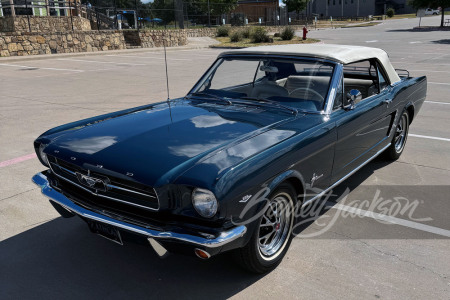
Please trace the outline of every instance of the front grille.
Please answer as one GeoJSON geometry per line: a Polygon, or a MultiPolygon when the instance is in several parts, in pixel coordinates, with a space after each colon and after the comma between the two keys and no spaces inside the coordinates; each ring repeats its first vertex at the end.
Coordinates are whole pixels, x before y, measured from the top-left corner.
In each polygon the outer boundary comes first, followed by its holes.
{"type": "Polygon", "coordinates": [[[102,174],[81,168],[75,165],[52,156],[48,156],[48,158],[52,172],[58,177],[69,183],[75,187],[91,194],[92,201],[104,202],[104,199],[144,209],[153,210],[159,210],[159,204],[158,197],[154,189],[145,185],[127,180],[122,179],[112,176],[102,174]],[[95,186],[88,186],[87,184],[83,184],[80,180],[80,175],[84,175],[101,180],[102,184],[102,188],[95,186]]]}

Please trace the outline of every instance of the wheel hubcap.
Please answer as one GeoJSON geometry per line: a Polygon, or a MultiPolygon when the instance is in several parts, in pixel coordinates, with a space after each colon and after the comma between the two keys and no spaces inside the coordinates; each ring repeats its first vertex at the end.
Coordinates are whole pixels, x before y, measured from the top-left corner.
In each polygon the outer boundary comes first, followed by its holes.
{"type": "Polygon", "coordinates": [[[406,138],[406,132],[407,124],[407,120],[405,115],[403,115],[397,126],[395,136],[394,143],[395,141],[395,150],[398,152],[400,152],[403,148],[406,138]]]}
{"type": "Polygon", "coordinates": [[[290,197],[286,194],[282,194],[273,199],[270,203],[261,220],[258,238],[258,244],[261,254],[266,257],[274,256],[283,246],[289,237],[293,215],[290,210],[290,197]]]}

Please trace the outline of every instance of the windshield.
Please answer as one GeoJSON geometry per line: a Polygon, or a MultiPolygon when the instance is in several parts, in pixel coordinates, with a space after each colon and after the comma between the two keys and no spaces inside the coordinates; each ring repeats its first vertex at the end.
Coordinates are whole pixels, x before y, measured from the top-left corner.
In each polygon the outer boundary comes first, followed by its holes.
{"type": "Polygon", "coordinates": [[[220,99],[228,101],[243,100],[248,102],[261,103],[287,108],[288,107],[300,110],[313,111],[317,112],[323,109],[327,97],[334,68],[334,64],[312,60],[273,58],[233,58],[226,57],[218,60],[191,92],[191,94],[202,95],[215,100],[220,99]]]}

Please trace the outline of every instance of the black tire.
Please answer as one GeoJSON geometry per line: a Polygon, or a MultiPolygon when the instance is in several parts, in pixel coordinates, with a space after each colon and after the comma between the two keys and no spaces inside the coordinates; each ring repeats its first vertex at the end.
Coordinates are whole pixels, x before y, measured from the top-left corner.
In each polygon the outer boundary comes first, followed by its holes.
{"type": "Polygon", "coordinates": [[[385,158],[388,160],[397,160],[402,154],[405,147],[408,135],[409,127],[409,117],[408,113],[405,109],[401,115],[395,126],[394,132],[390,147],[386,149],[385,153],[385,158]]]}
{"type": "Polygon", "coordinates": [[[235,250],[235,255],[238,263],[248,271],[259,274],[268,272],[276,268],[281,262],[289,247],[293,237],[292,230],[294,223],[294,203],[296,199],[296,194],[294,189],[289,183],[283,183],[270,195],[270,201],[266,207],[264,215],[257,221],[258,225],[247,245],[242,248],[235,250]],[[278,221],[270,223],[271,220],[269,210],[272,211],[274,220],[278,220],[277,214],[273,210],[273,204],[278,212],[278,207],[285,207],[280,210],[282,214],[287,212],[286,216],[280,216],[278,221]],[[264,240],[264,245],[259,242],[270,233],[264,231],[269,230],[271,226],[273,234],[264,240]],[[269,247],[273,242],[273,248],[269,247]],[[272,251],[275,251],[271,254],[268,254],[272,251]],[[280,238],[277,244],[278,237],[280,238]],[[272,242],[269,241],[271,238],[272,242]]]}

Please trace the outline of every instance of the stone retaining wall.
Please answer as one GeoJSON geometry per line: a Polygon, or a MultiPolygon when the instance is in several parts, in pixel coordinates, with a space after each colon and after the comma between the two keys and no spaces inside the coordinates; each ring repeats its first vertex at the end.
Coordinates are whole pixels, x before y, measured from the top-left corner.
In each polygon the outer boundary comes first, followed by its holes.
{"type": "Polygon", "coordinates": [[[124,49],[125,45],[123,34],[117,31],[104,32],[90,31],[81,31],[79,32],[41,34],[37,33],[11,34],[8,33],[0,34],[0,56],[21,56],[42,54],[63,53],[86,52],[91,52],[111,50],[124,49]]]}
{"type": "Polygon", "coordinates": [[[215,37],[216,35],[217,29],[215,28],[196,28],[194,29],[187,29],[183,30],[186,32],[187,37],[215,37]]]}
{"type": "Polygon", "coordinates": [[[41,33],[56,32],[65,32],[74,30],[75,31],[91,31],[91,26],[89,20],[78,16],[68,17],[42,16],[17,16],[13,17],[9,16],[0,18],[0,32],[31,32],[37,32],[41,33]]]}
{"type": "Polygon", "coordinates": [[[187,44],[187,36],[185,30],[146,30],[142,31],[139,31],[139,35],[141,42],[142,48],[162,47],[164,46],[163,42],[166,41],[165,44],[166,47],[173,47],[185,45],[187,44]]]}
{"type": "Polygon", "coordinates": [[[166,46],[171,47],[185,45],[187,44],[186,34],[182,30],[167,32],[159,30],[152,30],[150,31],[84,31],[61,33],[48,33],[44,34],[38,33],[0,33],[0,56],[21,56],[42,54],[90,52],[125,49],[129,46],[146,48],[159,47],[163,47],[163,41],[166,40],[166,46]],[[130,43],[127,39],[128,35],[137,37],[134,43],[130,43]]]}

